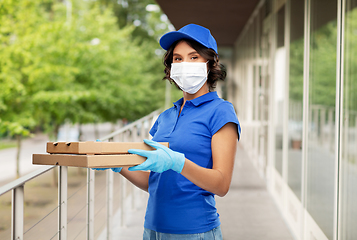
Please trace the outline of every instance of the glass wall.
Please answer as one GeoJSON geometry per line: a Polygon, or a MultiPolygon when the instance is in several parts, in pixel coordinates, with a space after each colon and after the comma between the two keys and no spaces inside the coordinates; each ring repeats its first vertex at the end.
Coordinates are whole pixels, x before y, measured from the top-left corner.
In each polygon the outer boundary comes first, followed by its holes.
{"type": "Polygon", "coordinates": [[[276,24],[277,28],[276,45],[275,60],[274,67],[275,65],[274,74],[275,74],[274,81],[274,85],[275,87],[274,92],[275,114],[275,166],[277,171],[282,175],[283,163],[283,124],[285,93],[285,85],[286,81],[285,77],[286,61],[286,50],[284,44],[284,40],[285,30],[284,26],[285,18],[285,8],[283,5],[277,13],[277,22],[276,24]]]}
{"type": "Polygon", "coordinates": [[[341,133],[341,173],[340,171],[341,187],[340,191],[341,197],[341,206],[340,233],[341,239],[350,240],[357,239],[357,154],[357,72],[357,0],[348,0],[346,5],[347,7],[345,15],[345,37],[344,42],[345,46],[344,57],[344,67],[345,65],[343,84],[343,119],[341,133]]]}
{"type": "Polygon", "coordinates": [[[288,185],[298,198],[301,200],[301,185],[302,155],[302,140],[303,112],[303,87],[304,47],[304,1],[298,0],[292,0],[290,3],[290,29],[289,69],[289,101],[288,124],[288,185]]]}
{"type": "Polygon", "coordinates": [[[337,0],[311,0],[310,49],[309,85],[308,128],[307,167],[307,186],[306,193],[307,197],[306,208],[317,224],[329,239],[333,239],[334,219],[335,163],[335,115],[336,93],[336,60],[337,38],[337,0]]]}
{"type": "MultiPolygon", "coordinates": [[[[357,239],[357,55],[357,0],[273,0],[261,5],[258,15],[251,21],[236,47],[235,62],[239,63],[236,70],[241,81],[241,100],[245,103],[253,97],[253,110],[242,109],[245,113],[245,120],[254,119],[254,124],[247,124],[245,132],[260,134],[249,134],[240,142],[245,146],[249,145],[259,149],[246,149],[250,152],[259,152],[260,144],[249,144],[256,141],[251,135],[258,136],[267,147],[268,164],[265,170],[259,169],[261,165],[255,165],[259,171],[266,171],[268,187],[282,213],[297,239],[346,240],[357,239]],[[263,124],[267,124],[267,131],[258,131],[263,124]],[[250,85],[254,85],[254,91],[248,91],[250,85]],[[337,44],[342,36],[342,45],[337,44]],[[242,54],[249,50],[252,54],[242,54]],[[340,47],[343,51],[340,56],[340,47]]],[[[251,154],[253,162],[258,161],[251,154]]]]}

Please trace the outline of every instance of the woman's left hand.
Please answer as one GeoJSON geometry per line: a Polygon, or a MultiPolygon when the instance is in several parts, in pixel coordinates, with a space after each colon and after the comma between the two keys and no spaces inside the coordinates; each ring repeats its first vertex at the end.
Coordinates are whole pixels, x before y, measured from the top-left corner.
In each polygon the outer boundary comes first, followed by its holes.
{"type": "Polygon", "coordinates": [[[130,153],[135,154],[148,158],[145,162],[139,165],[129,168],[130,171],[144,170],[152,170],[150,171],[161,173],[170,169],[171,169],[181,174],[181,172],[185,163],[185,158],[184,154],[174,151],[168,148],[157,142],[150,140],[145,139],[144,142],[150,146],[155,148],[157,150],[149,151],[137,149],[131,149],[127,151],[130,153]]]}

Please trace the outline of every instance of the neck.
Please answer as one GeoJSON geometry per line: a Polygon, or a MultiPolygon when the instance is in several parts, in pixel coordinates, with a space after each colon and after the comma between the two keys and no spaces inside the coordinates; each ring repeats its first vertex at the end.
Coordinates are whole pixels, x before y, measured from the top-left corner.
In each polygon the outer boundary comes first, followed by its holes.
{"type": "Polygon", "coordinates": [[[182,109],[186,102],[187,101],[189,101],[199,97],[209,92],[209,89],[207,83],[205,83],[197,92],[193,94],[189,94],[189,93],[183,91],[183,103],[181,107],[181,109],[182,109]]]}

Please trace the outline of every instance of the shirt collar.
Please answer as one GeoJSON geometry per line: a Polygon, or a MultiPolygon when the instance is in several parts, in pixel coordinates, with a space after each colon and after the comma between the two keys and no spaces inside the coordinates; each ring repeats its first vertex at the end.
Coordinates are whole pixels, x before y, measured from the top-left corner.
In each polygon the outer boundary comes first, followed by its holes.
{"type": "MultiPolygon", "coordinates": [[[[213,100],[219,97],[216,91],[213,92],[209,92],[197,98],[191,100],[186,102],[190,102],[196,107],[202,104],[213,100]]],[[[175,102],[174,101],[174,105],[177,107],[178,107],[182,106],[183,102],[183,98],[182,98],[175,102]]]]}

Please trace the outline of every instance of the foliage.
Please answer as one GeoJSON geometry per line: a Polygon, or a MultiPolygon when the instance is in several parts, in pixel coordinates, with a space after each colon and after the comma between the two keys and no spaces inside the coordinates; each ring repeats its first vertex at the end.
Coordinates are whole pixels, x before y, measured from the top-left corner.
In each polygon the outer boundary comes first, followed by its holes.
{"type": "Polygon", "coordinates": [[[168,22],[166,15],[162,14],[159,7],[156,4],[154,0],[111,0],[100,0],[102,4],[106,6],[110,6],[113,10],[114,14],[117,19],[117,25],[121,28],[134,25],[135,29],[132,35],[134,39],[138,39],[141,41],[151,41],[158,45],[157,39],[169,29],[173,30],[173,26],[168,22]]]}
{"type": "Polygon", "coordinates": [[[304,57],[304,50],[303,52],[304,46],[304,39],[299,39],[294,41],[294,42],[290,44],[290,56],[289,61],[290,59],[289,80],[289,98],[295,101],[296,102],[302,102],[303,100],[303,73],[304,63],[303,65],[304,57]]]}
{"type": "MultiPolygon", "coordinates": [[[[64,121],[79,123],[114,121],[121,118],[133,120],[163,106],[165,84],[160,81],[163,69],[160,56],[157,55],[158,44],[154,35],[149,33],[139,37],[137,27],[130,23],[118,28],[119,17],[114,15],[117,5],[88,1],[74,1],[69,5],[70,1],[60,2],[53,0],[5,0],[0,7],[0,131],[9,135],[28,135],[33,127],[39,127],[48,132],[55,132],[64,121]]],[[[154,13],[146,12],[143,16],[151,25],[160,24],[159,12],[154,13]]],[[[146,0],[137,4],[149,4],[151,1],[146,0]]]]}
{"type": "MultiPolygon", "coordinates": [[[[310,46],[310,77],[309,81],[310,103],[334,108],[336,100],[336,54],[337,48],[336,44],[337,34],[337,28],[336,21],[332,21],[312,32],[310,46]]],[[[346,114],[355,115],[357,111],[357,81],[357,58],[355,53],[357,49],[355,46],[357,41],[357,37],[355,29],[357,28],[357,10],[347,11],[346,18],[346,24],[344,42],[345,40],[343,83],[343,106],[346,111],[346,114]]],[[[302,102],[303,96],[303,67],[304,39],[299,39],[290,44],[290,68],[289,91],[290,99],[296,102],[302,102]]],[[[356,125],[352,116],[349,124],[352,126],[356,125]]]]}
{"type": "MultiPolygon", "coordinates": [[[[357,24],[357,9],[354,9],[346,14],[346,23],[345,46],[346,51],[345,55],[344,82],[344,103],[343,105],[346,110],[350,110],[355,111],[354,114],[356,117],[357,113],[357,66],[357,54],[354,53],[357,52],[356,44],[357,42],[357,36],[356,32],[357,24]]],[[[357,123],[349,123],[356,126],[357,123]]]]}
{"type": "Polygon", "coordinates": [[[310,82],[309,86],[310,96],[310,104],[315,105],[322,105],[331,107],[335,107],[336,95],[336,50],[337,28],[336,21],[332,21],[325,25],[321,28],[313,32],[311,36],[310,51],[310,82]]]}
{"type": "MultiPolygon", "coordinates": [[[[329,22],[329,23],[316,30],[311,33],[310,52],[310,73],[309,80],[310,104],[315,105],[321,105],[331,107],[335,107],[336,72],[336,47],[337,31],[336,22],[329,22]]],[[[303,58],[304,48],[303,39],[299,39],[290,44],[290,76],[289,89],[290,99],[300,102],[302,102],[303,96],[303,58]]]]}
{"type": "Polygon", "coordinates": [[[11,148],[15,148],[16,147],[16,143],[12,141],[0,141],[0,150],[11,148]]]}

